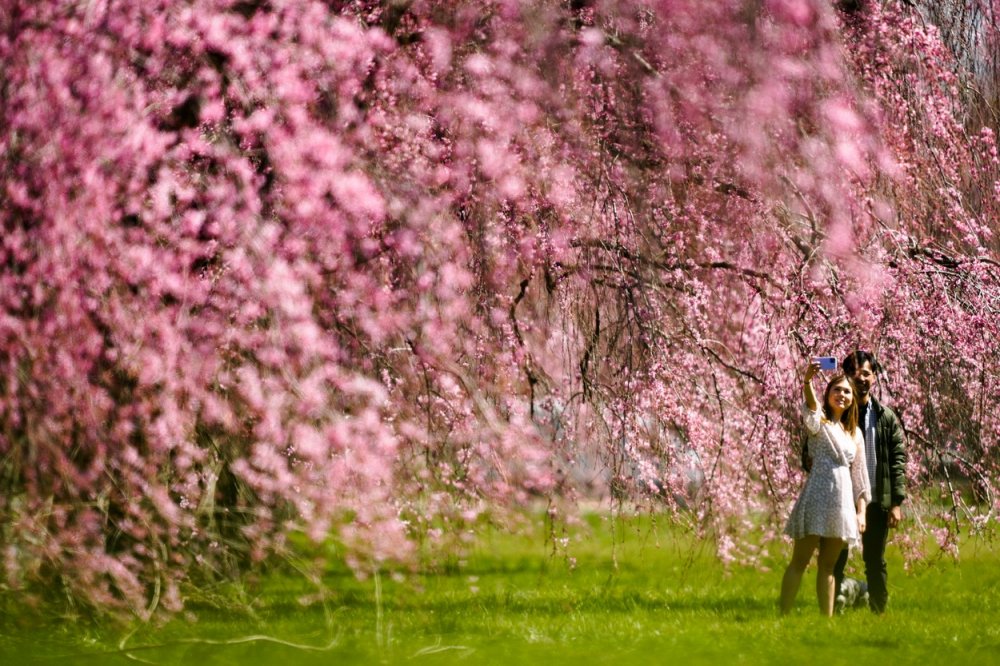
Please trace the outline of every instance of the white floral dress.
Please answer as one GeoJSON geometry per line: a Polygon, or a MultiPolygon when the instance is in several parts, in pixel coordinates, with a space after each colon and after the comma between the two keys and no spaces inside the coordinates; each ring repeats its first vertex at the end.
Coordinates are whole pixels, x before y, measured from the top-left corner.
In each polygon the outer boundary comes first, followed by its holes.
{"type": "Polygon", "coordinates": [[[803,404],[802,411],[805,426],[808,433],[808,449],[812,459],[811,471],[803,489],[790,514],[784,532],[795,539],[810,535],[839,538],[855,546],[859,539],[855,503],[859,496],[870,502],[871,496],[864,454],[864,445],[860,428],[850,436],[839,423],[827,421],[819,410],[811,411],[803,404]]]}

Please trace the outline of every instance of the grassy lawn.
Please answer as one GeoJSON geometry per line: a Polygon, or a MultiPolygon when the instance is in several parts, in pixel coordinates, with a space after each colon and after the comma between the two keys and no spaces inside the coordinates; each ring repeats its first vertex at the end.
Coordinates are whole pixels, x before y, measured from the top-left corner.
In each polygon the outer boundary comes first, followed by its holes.
{"type": "Polygon", "coordinates": [[[723,570],[706,546],[692,545],[663,525],[650,526],[648,519],[636,519],[620,525],[613,561],[609,521],[595,517],[575,533],[571,550],[579,562],[571,569],[563,557],[552,557],[541,535],[492,531],[475,542],[465,557],[438,566],[436,571],[358,580],[346,570],[331,570],[324,579],[325,595],[296,575],[273,573],[252,590],[215,591],[222,599],[244,597],[252,602],[226,611],[194,602],[189,613],[164,625],[130,630],[94,627],[92,623],[65,621],[42,627],[7,617],[0,626],[0,664],[251,664],[256,665],[406,663],[543,664],[758,663],[895,664],[924,663],[1000,663],[1000,556],[982,544],[965,543],[960,565],[948,559],[920,564],[906,574],[896,551],[890,546],[890,611],[878,618],[856,609],[832,620],[818,617],[812,571],[806,575],[794,615],[778,618],[776,603],[783,559],[775,560],[769,572],[745,569],[723,570]]]}

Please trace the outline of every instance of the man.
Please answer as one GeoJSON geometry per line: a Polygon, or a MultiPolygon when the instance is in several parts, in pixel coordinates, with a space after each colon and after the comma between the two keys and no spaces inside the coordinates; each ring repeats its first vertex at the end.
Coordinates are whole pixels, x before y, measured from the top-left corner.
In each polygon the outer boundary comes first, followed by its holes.
{"type": "MultiPolygon", "coordinates": [[[[901,506],[906,497],[905,478],[906,457],[902,424],[894,412],[870,395],[881,367],[871,353],[859,350],[848,355],[841,364],[843,372],[855,381],[859,411],[859,426],[863,432],[872,498],[866,509],[866,529],[862,536],[863,557],[871,610],[878,615],[885,611],[888,598],[885,552],[889,529],[897,527],[902,518],[901,506]]],[[[838,597],[841,592],[848,552],[845,547],[833,569],[838,597]]],[[[803,465],[808,469],[810,463],[808,451],[803,449],[803,465]]]]}

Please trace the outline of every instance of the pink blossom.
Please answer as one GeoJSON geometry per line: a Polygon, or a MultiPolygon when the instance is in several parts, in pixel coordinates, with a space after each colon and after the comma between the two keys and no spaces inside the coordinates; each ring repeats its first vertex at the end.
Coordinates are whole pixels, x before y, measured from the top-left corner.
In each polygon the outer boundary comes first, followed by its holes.
{"type": "MultiPolygon", "coordinates": [[[[411,3],[397,27],[388,25],[377,3],[295,3],[236,10],[230,4],[195,0],[180,4],[21,3],[28,29],[3,31],[5,98],[0,134],[4,231],[0,240],[0,369],[0,455],[21,465],[0,490],[0,516],[15,528],[1,560],[7,584],[29,594],[60,581],[78,604],[147,616],[155,598],[147,581],[162,580],[161,610],[180,611],[185,579],[282,556],[298,534],[339,543],[337,555],[360,571],[414,555],[414,543],[461,544],[481,520],[543,502],[559,503],[558,520],[571,520],[576,497],[608,503],[612,494],[671,514],[715,543],[723,561],[760,566],[759,540],[772,542],[802,476],[790,450],[802,358],[873,347],[888,367],[880,388],[906,415],[914,483],[937,478],[943,452],[994,488],[997,383],[981,368],[995,351],[1000,160],[989,115],[966,91],[990,89],[943,33],[904,3],[869,3],[861,21],[820,0],[770,0],[751,18],[742,2],[532,3],[411,3]],[[983,434],[975,445],[962,435],[970,422],[983,434]]],[[[915,558],[917,538],[899,545],[915,558]]]]}

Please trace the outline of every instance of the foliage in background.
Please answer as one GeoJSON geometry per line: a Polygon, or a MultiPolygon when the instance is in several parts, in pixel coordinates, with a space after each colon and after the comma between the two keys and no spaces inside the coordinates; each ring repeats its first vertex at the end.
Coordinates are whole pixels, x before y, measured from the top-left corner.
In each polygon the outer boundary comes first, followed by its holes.
{"type": "Polygon", "coordinates": [[[987,2],[966,0],[980,18],[956,60],[925,14],[908,2],[829,2],[825,0],[407,1],[198,0],[171,2],[3,0],[0,4],[0,367],[0,547],[7,590],[55,590],[74,603],[148,616],[183,607],[182,582],[225,577],[287,550],[289,537],[335,535],[338,556],[360,571],[411,555],[415,542],[460,538],[486,512],[548,496],[558,518],[563,502],[594,494],[659,502],[684,513],[726,561],[754,562],[758,556],[748,525],[775,539],[800,477],[792,451],[802,358],[872,347],[887,365],[882,392],[908,426],[914,484],[945,479],[946,513],[927,517],[947,548],[965,518],[978,527],[992,516],[1000,457],[994,343],[999,329],[996,70],[967,64],[997,61],[996,23],[987,2]],[[966,504],[954,479],[970,480],[977,504],[966,504]]]}

